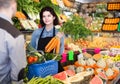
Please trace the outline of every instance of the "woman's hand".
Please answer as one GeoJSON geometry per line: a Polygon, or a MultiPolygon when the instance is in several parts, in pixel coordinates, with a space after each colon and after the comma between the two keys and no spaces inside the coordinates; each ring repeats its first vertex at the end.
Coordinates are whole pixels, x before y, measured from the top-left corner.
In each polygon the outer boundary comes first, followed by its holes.
{"type": "Polygon", "coordinates": [[[64,36],[64,33],[63,32],[59,32],[55,35],[60,38],[64,36]]]}

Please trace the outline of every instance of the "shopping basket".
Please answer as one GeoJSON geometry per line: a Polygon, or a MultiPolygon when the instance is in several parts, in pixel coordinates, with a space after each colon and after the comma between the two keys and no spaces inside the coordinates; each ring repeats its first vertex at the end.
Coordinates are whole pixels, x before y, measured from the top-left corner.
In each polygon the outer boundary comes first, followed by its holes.
{"type": "Polygon", "coordinates": [[[58,73],[58,61],[52,60],[48,60],[50,61],[45,61],[44,63],[38,64],[34,64],[28,65],[28,71],[27,76],[29,80],[34,77],[42,77],[42,78],[47,76],[48,75],[53,75],[57,73],[58,73]]]}

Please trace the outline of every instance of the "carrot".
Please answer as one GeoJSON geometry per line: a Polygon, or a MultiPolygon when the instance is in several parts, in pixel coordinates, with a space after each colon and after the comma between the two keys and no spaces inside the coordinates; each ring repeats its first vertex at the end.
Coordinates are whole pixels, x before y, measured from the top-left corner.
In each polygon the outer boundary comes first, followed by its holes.
{"type": "Polygon", "coordinates": [[[56,35],[55,37],[51,39],[51,40],[47,45],[45,48],[45,52],[49,52],[53,49],[55,49],[55,51],[58,55],[60,48],[60,37],[59,39],[56,35]]]}
{"type": "Polygon", "coordinates": [[[46,49],[46,52],[49,52],[56,47],[57,43],[57,40],[54,40],[52,44],[46,49]]]}
{"type": "Polygon", "coordinates": [[[46,53],[47,52],[49,52],[53,49],[56,49],[56,47],[58,48],[57,51],[57,53],[59,53],[60,43],[60,41],[58,37],[54,37],[48,44],[45,48],[46,53]],[[58,46],[59,47],[57,47],[57,46],[58,46]]]}
{"type": "Polygon", "coordinates": [[[45,48],[46,49],[48,49],[54,41],[56,38],[54,38],[56,37],[52,38],[50,42],[49,42],[45,48]]]}
{"type": "Polygon", "coordinates": [[[58,38],[56,38],[57,40],[56,52],[58,55],[60,48],[60,39],[58,38]]]}
{"type": "Polygon", "coordinates": [[[18,11],[17,11],[15,15],[18,19],[26,19],[26,17],[22,12],[18,11]]]}

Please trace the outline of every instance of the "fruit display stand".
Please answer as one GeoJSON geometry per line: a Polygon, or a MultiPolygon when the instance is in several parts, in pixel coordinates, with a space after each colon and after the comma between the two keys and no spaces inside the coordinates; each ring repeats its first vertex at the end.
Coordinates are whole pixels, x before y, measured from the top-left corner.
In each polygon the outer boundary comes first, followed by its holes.
{"type": "MultiPolygon", "coordinates": [[[[119,63],[120,60],[119,55],[114,57],[113,56],[112,54],[114,53],[115,55],[114,51],[115,52],[117,52],[112,50],[113,53],[110,53],[112,55],[110,56],[105,55],[105,53],[109,52],[105,50],[101,50],[101,52],[99,48],[95,48],[97,49],[88,50],[88,53],[87,50],[81,50],[85,53],[77,55],[78,58],[76,59],[79,60],[73,63],[70,62],[72,61],[70,61],[68,56],[67,58],[69,59],[65,60],[69,62],[67,64],[69,65],[64,66],[64,69],[67,70],[72,70],[77,74],[81,73],[85,71],[89,72],[92,76],[91,81],[90,79],[89,82],[92,81],[92,78],[94,78],[94,76],[98,75],[99,77],[100,72],[104,73],[104,75],[106,78],[106,84],[116,84],[116,83],[118,80],[120,76],[119,73],[120,66],[119,65],[120,61],[119,63]],[[92,55],[90,54],[94,53],[94,55],[92,55]]],[[[76,82],[78,82],[78,80],[84,81],[84,79],[76,79],[76,82]]],[[[89,83],[92,84],[96,84],[96,82],[94,83],[89,83]]],[[[79,76],[80,78],[84,76],[81,76],[83,75],[79,76]]],[[[71,77],[69,80],[70,82],[71,77]]],[[[65,57],[62,58],[65,59],[65,57]]],[[[103,82],[99,83],[102,84],[102,83],[103,82]]],[[[103,79],[102,81],[104,82],[103,79]]],[[[88,84],[87,82],[86,84],[88,84]]],[[[119,51],[118,52],[119,54],[119,51]]]]}

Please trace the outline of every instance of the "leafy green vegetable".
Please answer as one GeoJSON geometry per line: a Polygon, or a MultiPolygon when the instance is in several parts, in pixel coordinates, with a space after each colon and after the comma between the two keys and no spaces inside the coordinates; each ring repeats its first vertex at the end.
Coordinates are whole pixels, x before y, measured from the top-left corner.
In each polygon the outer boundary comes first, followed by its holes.
{"type": "Polygon", "coordinates": [[[37,13],[38,15],[39,12],[40,2],[36,2],[33,0],[17,0],[17,3],[18,7],[17,5],[18,9],[17,7],[18,11],[22,11],[23,10],[27,12],[28,13],[32,13],[30,12],[37,13]]]}
{"type": "Polygon", "coordinates": [[[83,18],[76,16],[73,15],[71,19],[72,20],[69,20],[65,23],[63,25],[60,31],[62,31],[66,34],[71,35],[71,37],[75,40],[79,39],[80,38],[86,38],[87,36],[92,34],[90,30],[85,27],[85,22],[83,18]]]}
{"type": "Polygon", "coordinates": [[[21,24],[17,17],[13,17],[12,20],[14,24],[15,27],[20,30],[21,28],[22,30],[21,24]]]}
{"type": "Polygon", "coordinates": [[[48,76],[44,78],[39,78],[35,77],[30,80],[27,84],[65,84],[59,80],[56,79],[51,76],[48,76]]]}
{"type": "Polygon", "coordinates": [[[103,4],[97,4],[96,7],[98,9],[106,9],[107,8],[107,4],[105,3],[101,3],[103,4]]]}
{"type": "Polygon", "coordinates": [[[57,14],[60,14],[61,12],[60,7],[59,6],[52,3],[51,0],[41,0],[40,5],[40,11],[43,7],[48,6],[52,7],[57,14]]]}
{"type": "Polygon", "coordinates": [[[51,0],[41,0],[40,2],[36,2],[33,0],[17,0],[18,7],[17,5],[18,9],[17,7],[18,11],[22,11],[23,10],[27,12],[28,13],[32,13],[39,14],[40,11],[43,7],[48,6],[52,7],[58,15],[61,11],[60,12],[60,7],[52,3],[51,0]]]}
{"type": "Polygon", "coordinates": [[[46,60],[55,60],[59,61],[61,59],[61,55],[59,54],[49,53],[45,53],[44,57],[45,57],[46,60]]]}

